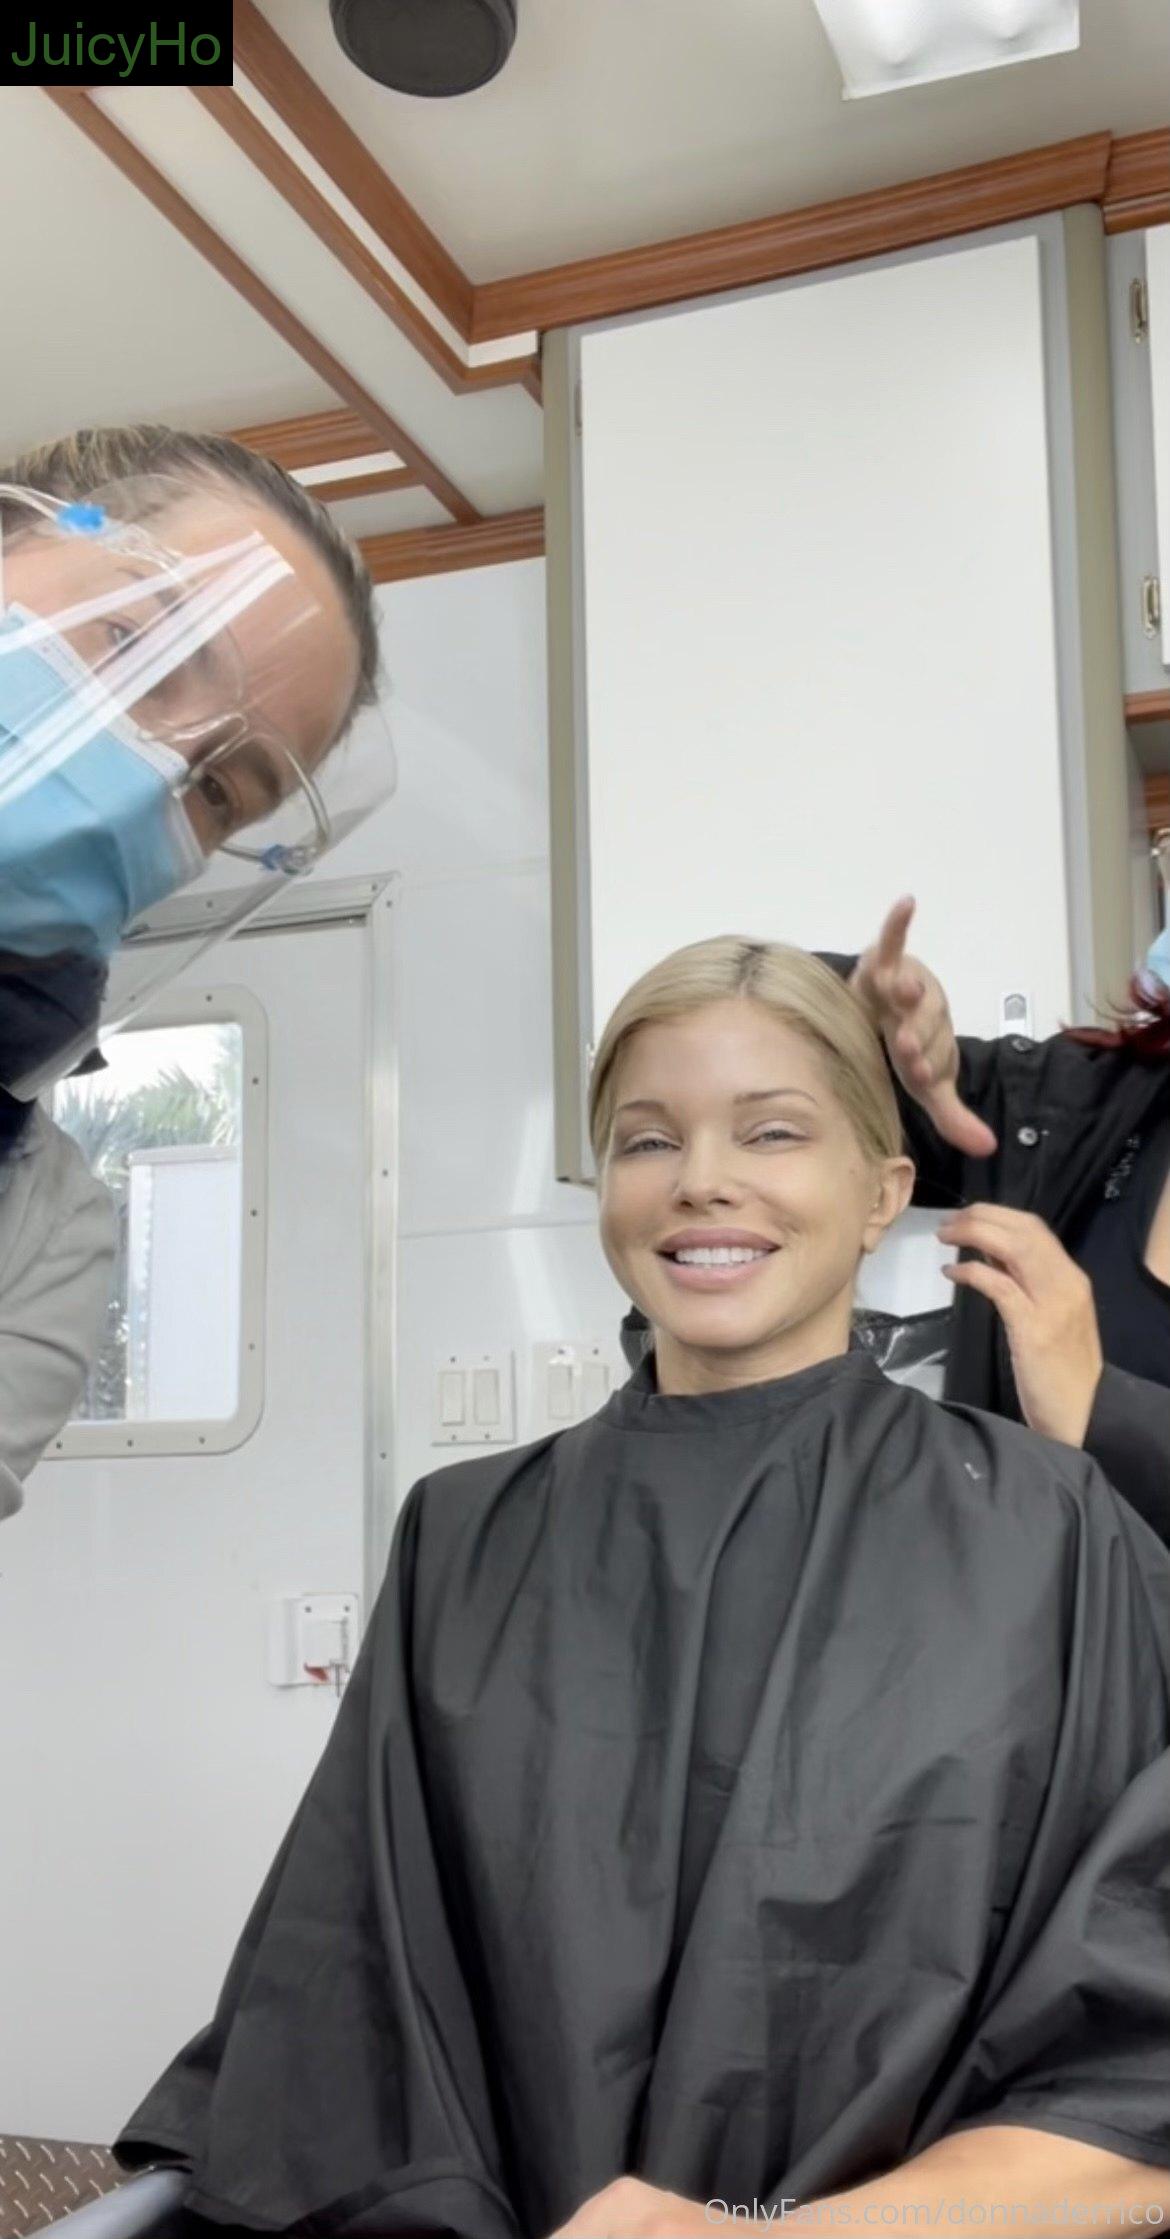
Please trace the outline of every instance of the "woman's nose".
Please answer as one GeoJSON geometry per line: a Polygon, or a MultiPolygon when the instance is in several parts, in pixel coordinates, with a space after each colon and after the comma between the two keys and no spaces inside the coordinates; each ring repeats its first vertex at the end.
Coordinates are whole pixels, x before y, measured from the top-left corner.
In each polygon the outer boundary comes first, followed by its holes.
{"type": "Polygon", "coordinates": [[[676,1202],[695,1205],[733,1202],[737,1195],[735,1180],[726,1163],[708,1152],[689,1153],[681,1162],[676,1174],[673,1194],[676,1202]]]}

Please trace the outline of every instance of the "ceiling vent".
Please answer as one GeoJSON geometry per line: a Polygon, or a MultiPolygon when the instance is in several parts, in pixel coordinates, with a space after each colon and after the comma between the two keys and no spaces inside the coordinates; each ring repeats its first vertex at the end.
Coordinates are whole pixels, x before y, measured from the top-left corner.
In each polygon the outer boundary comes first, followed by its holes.
{"type": "Polygon", "coordinates": [[[329,0],[335,34],[346,56],[364,73],[388,88],[415,96],[441,99],[470,92],[490,81],[507,62],[516,34],[516,0],[329,0]]]}

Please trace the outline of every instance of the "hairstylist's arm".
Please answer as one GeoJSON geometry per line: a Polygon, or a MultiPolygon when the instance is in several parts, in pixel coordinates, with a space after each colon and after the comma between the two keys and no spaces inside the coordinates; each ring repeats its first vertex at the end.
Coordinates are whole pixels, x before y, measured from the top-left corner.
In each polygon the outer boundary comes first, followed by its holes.
{"type": "Polygon", "coordinates": [[[67,1418],[99,1347],[109,1301],[115,1225],[110,1193],[91,1176],[76,1145],[42,1113],[35,1114],[31,1150],[14,1165],[0,1200],[0,1519],[20,1505],[22,1483],[67,1418]]]}
{"type": "Polygon", "coordinates": [[[1092,1286],[1049,1227],[1034,1214],[986,1202],[949,1213],[937,1232],[943,1242],[980,1253],[981,1258],[951,1263],[942,1270],[956,1285],[977,1290],[994,1304],[1007,1336],[1021,1409],[1028,1427],[1091,1454],[1115,1488],[1166,1544],[1170,1544],[1170,1389],[1104,1363],[1092,1286]]]}
{"type": "Polygon", "coordinates": [[[1045,1222],[1032,1213],[990,1203],[976,1203],[949,1214],[937,1231],[943,1243],[981,1254],[980,1258],[949,1263],[942,1272],[956,1285],[978,1291],[994,1305],[1005,1329],[1022,1414],[1031,1429],[1074,1447],[1084,1446],[1104,1365],[1093,1291],[1089,1280],[1045,1222]]]}
{"type": "Polygon", "coordinates": [[[882,2178],[814,2202],[786,2200],[752,2217],[754,2202],[692,2201],[626,2175],[583,2203],[551,2239],[708,2239],[720,2230],[764,2236],[784,2229],[871,2230],[878,2225],[909,2227],[932,2222],[949,2230],[980,2230],[998,2221],[1027,2228],[1068,2222],[1107,2224],[1113,2217],[1125,2229],[1162,2224],[1170,2204],[1170,2171],[1077,2140],[1021,2126],[989,2126],[949,2135],[882,2178]]]}

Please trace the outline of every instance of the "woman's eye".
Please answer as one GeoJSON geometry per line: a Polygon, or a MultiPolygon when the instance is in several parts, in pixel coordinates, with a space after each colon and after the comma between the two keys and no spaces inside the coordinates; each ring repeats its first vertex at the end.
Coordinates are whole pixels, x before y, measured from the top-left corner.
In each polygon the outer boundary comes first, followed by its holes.
{"type": "Polygon", "coordinates": [[[749,1140],[753,1143],[764,1143],[780,1141],[797,1141],[802,1139],[796,1130],[776,1125],[761,1130],[749,1140]]]}
{"type": "Polygon", "coordinates": [[[229,833],[236,821],[236,809],[231,793],[220,778],[210,773],[197,779],[195,790],[219,827],[229,833]]]}
{"type": "Polygon", "coordinates": [[[629,1155],[648,1150],[670,1147],[665,1138],[658,1136],[647,1136],[633,1140],[623,1146],[622,1155],[629,1155]]]}
{"type": "Polygon", "coordinates": [[[107,619],[104,625],[109,651],[115,653],[120,651],[137,635],[131,624],[113,619],[107,619]]]}

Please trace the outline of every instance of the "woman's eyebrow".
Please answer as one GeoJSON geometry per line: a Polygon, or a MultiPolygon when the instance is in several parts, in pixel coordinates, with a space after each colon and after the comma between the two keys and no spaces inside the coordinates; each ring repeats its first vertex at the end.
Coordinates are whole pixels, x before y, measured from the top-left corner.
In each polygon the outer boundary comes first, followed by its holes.
{"type": "Polygon", "coordinates": [[[815,1105],[818,1100],[812,1093],[793,1086],[772,1088],[743,1093],[732,1099],[737,1106],[750,1103],[768,1101],[785,1097],[798,1097],[815,1105]]]}
{"type": "MultiPolygon", "coordinates": [[[[733,1103],[738,1106],[776,1100],[785,1097],[798,1097],[816,1106],[818,1099],[810,1092],[793,1086],[789,1087],[777,1087],[742,1093],[733,1099],[733,1103]]],[[[666,1114],[669,1108],[661,1101],[650,1099],[638,1099],[625,1102],[616,1108],[615,1117],[638,1111],[666,1114]]]]}

